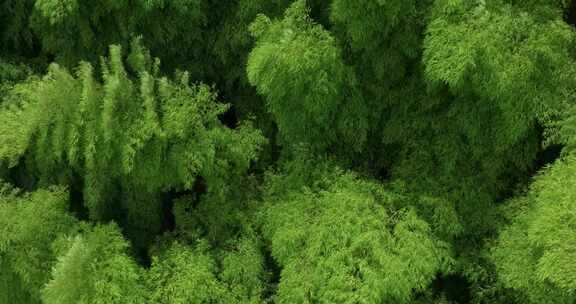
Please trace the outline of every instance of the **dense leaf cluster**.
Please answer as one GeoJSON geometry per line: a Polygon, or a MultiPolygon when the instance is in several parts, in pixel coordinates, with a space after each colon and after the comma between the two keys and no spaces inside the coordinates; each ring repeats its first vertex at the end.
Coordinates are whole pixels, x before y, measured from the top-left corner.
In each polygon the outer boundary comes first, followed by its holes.
{"type": "Polygon", "coordinates": [[[576,155],[576,61],[575,1],[563,0],[246,0],[226,1],[204,0],[0,0],[0,303],[291,303],[574,303],[576,299],[576,155]]]}

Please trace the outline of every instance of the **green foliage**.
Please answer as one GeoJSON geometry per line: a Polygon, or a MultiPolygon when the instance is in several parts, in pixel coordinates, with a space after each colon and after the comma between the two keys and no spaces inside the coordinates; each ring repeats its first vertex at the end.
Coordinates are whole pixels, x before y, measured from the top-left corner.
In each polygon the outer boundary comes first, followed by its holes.
{"type": "MultiPolygon", "coordinates": [[[[347,0],[333,0],[331,7],[330,19],[335,26],[335,31],[341,35],[343,44],[349,45],[352,54],[349,59],[357,65],[359,74],[363,81],[365,86],[375,86],[380,92],[380,97],[390,88],[409,77],[411,65],[410,61],[418,58],[421,51],[421,34],[425,19],[426,10],[431,1],[401,0],[384,1],[380,0],[365,0],[361,1],[347,0]],[[386,52],[386,56],[382,56],[382,51],[386,52]]],[[[378,107],[376,101],[373,106],[378,107]]]]}
{"type": "Polygon", "coordinates": [[[151,270],[147,279],[148,283],[153,291],[150,300],[153,303],[230,303],[231,299],[225,287],[219,282],[214,273],[216,268],[215,260],[206,252],[207,248],[201,244],[194,249],[190,249],[175,242],[160,260],[155,259],[151,270]]]}
{"type": "Polygon", "coordinates": [[[394,96],[407,96],[402,104],[396,103],[384,128],[385,143],[399,146],[398,159],[392,166],[392,176],[409,181],[410,189],[444,197],[455,202],[460,216],[466,218],[465,225],[476,241],[493,232],[496,211],[493,204],[530,171],[541,148],[540,126],[547,123],[550,116],[563,111],[569,98],[574,74],[571,55],[574,45],[574,31],[561,20],[559,10],[550,8],[551,4],[534,2],[530,4],[520,3],[510,4],[499,1],[441,1],[434,2],[423,43],[424,84],[411,83],[394,96]],[[534,10],[533,14],[526,13],[528,5],[534,10]]]}
{"type": "Polygon", "coordinates": [[[32,48],[34,43],[34,37],[32,31],[29,26],[29,18],[34,4],[34,0],[2,0],[0,3],[0,54],[16,56],[20,54],[28,55],[32,48]]]}
{"type": "Polygon", "coordinates": [[[29,76],[30,76],[31,72],[29,68],[24,65],[20,64],[13,64],[0,60],[0,84],[3,86],[15,83],[16,82],[22,81],[29,76]]]}
{"type": "Polygon", "coordinates": [[[52,278],[42,291],[42,301],[47,304],[56,303],[62,304],[73,303],[92,303],[96,304],[111,303],[144,303],[144,290],[141,284],[141,271],[136,264],[128,255],[128,245],[115,225],[107,225],[90,228],[76,236],[72,236],[59,244],[60,255],[52,273],[52,278]]]}
{"type": "MultiPolygon", "coordinates": [[[[197,47],[208,39],[203,34],[204,26],[207,22],[207,1],[201,0],[172,1],[156,0],[125,0],[117,1],[101,0],[88,2],[75,0],[35,0],[30,18],[30,25],[42,43],[43,52],[55,55],[58,62],[67,67],[71,67],[81,60],[96,62],[100,54],[104,53],[110,44],[129,45],[130,40],[137,34],[142,34],[147,45],[154,51],[163,52],[167,62],[174,69],[174,62],[191,61],[200,62],[205,55],[206,47],[197,47]]],[[[202,71],[193,71],[198,73],[202,76],[202,71]]]]}
{"type": "Polygon", "coordinates": [[[562,151],[565,155],[573,154],[576,147],[576,105],[569,101],[564,111],[551,116],[547,122],[546,136],[547,135],[545,143],[547,145],[560,145],[564,147],[562,151]]]}
{"type": "Polygon", "coordinates": [[[435,239],[428,224],[420,218],[412,207],[406,205],[395,209],[395,195],[387,192],[374,183],[359,180],[352,175],[336,172],[323,178],[328,187],[315,191],[305,187],[300,191],[293,191],[270,202],[263,215],[264,233],[271,245],[272,256],[282,268],[281,279],[275,299],[276,303],[381,303],[385,302],[410,303],[415,293],[425,290],[438,271],[447,271],[450,259],[446,244],[435,239]]]}
{"type": "Polygon", "coordinates": [[[6,62],[0,59],[0,104],[2,104],[4,97],[11,90],[13,86],[19,82],[24,80],[31,75],[31,71],[26,65],[20,64],[14,64],[6,62]]]}
{"type": "MultiPolygon", "coordinates": [[[[389,170],[396,147],[387,146],[397,144],[393,138],[403,138],[402,146],[414,139],[413,135],[399,134],[412,128],[417,121],[404,116],[414,113],[414,109],[407,109],[406,105],[422,98],[423,93],[420,66],[423,34],[431,1],[427,0],[415,1],[409,0],[375,1],[333,0],[330,6],[330,20],[333,25],[333,31],[343,49],[345,61],[350,64],[361,88],[361,93],[369,113],[364,122],[368,127],[368,142],[362,154],[364,172],[372,169],[376,172],[383,170],[389,170]]],[[[417,109],[427,108],[428,104],[418,104],[417,109]]],[[[361,163],[356,156],[355,162],[361,163]]]]}
{"type": "Polygon", "coordinates": [[[237,242],[231,250],[223,251],[220,259],[209,247],[205,241],[199,241],[192,247],[175,242],[170,245],[165,252],[158,256],[154,256],[152,267],[147,274],[146,281],[151,291],[149,302],[154,303],[261,303],[260,296],[263,289],[262,279],[263,273],[263,262],[255,241],[250,238],[243,238],[237,242]]]}
{"type": "Polygon", "coordinates": [[[222,25],[215,34],[216,34],[213,51],[221,65],[222,70],[227,72],[223,76],[223,82],[230,88],[235,85],[247,86],[245,67],[248,55],[253,47],[254,41],[250,34],[249,27],[259,13],[263,13],[269,16],[279,16],[290,3],[288,0],[271,1],[263,0],[240,0],[231,5],[225,12],[225,16],[221,19],[222,25]]]}
{"type": "Polygon", "coordinates": [[[19,304],[36,303],[40,303],[38,299],[30,294],[34,292],[34,290],[27,290],[23,283],[16,273],[12,269],[8,262],[0,258],[0,269],[3,271],[0,271],[0,303],[5,304],[19,304]]]}
{"type": "Polygon", "coordinates": [[[188,195],[174,200],[173,212],[175,219],[175,232],[185,239],[193,240],[200,235],[202,236],[213,244],[223,245],[230,240],[234,238],[245,230],[251,228],[254,223],[252,219],[254,214],[260,207],[252,201],[258,197],[256,194],[258,190],[252,178],[248,177],[239,183],[228,185],[231,187],[230,192],[235,194],[231,197],[227,197],[223,199],[209,193],[188,195]]]}
{"type": "Polygon", "coordinates": [[[53,241],[66,234],[73,232],[76,225],[75,219],[67,213],[68,207],[68,201],[67,192],[59,188],[40,190],[30,193],[21,193],[17,190],[5,184],[0,187],[0,249],[1,281],[5,281],[0,286],[0,294],[12,294],[15,299],[29,293],[31,302],[38,302],[40,289],[49,281],[51,267],[57,262],[51,247],[53,241]],[[10,277],[12,282],[6,282],[6,276],[10,277]],[[22,293],[12,290],[14,288],[22,291],[22,293]]]}
{"type": "Polygon", "coordinates": [[[0,185],[0,303],[476,303],[574,303],[576,287],[573,197],[576,137],[575,0],[235,0],[0,0],[0,178],[15,186],[0,185]],[[542,167],[559,157],[563,158],[533,178],[542,167]]]}
{"type": "Polygon", "coordinates": [[[434,9],[434,19],[428,26],[424,59],[427,79],[435,83],[445,83],[455,94],[470,92],[501,111],[505,117],[500,121],[502,133],[496,141],[497,147],[503,147],[507,143],[513,143],[531,126],[526,117],[537,117],[566,98],[566,88],[572,84],[573,69],[570,65],[575,36],[572,29],[561,20],[561,12],[552,17],[544,18],[537,14],[529,15],[524,11],[522,6],[496,5],[499,1],[492,1],[487,4],[463,4],[456,5],[449,1],[440,1],[434,9]]]}
{"type": "Polygon", "coordinates": [[[75,0],[35,0],[31,24],[41,40],[44,51],[56,55],[58,60],[62,63],[69,66],[74,65],[80,60],[96,59],[98,55],[104,53],[108,45],[128,40],[135,27],[138,17],[134,12],[142,12],[138,5],[140,1],[123,0],[119,1],[111,1],[101,0],[88,2],[75,0]]]}
{"type": "Polygon", "coordinates": [[[136,40],[128,57],[129,69],[124,67],[120,46],[110,47],[110,57],[102,60],[102,83],[95,78],[91,64],[81,63],[75,76],[56,64],[51,65],[48,75],[17,85],[0,115],[5,122],[0,137],[0,158],[7,159],[14,165],[24,156],[29,159],[27,166],[38,175],[41,182],[67,180],[71,172],[82,174],[84,179],[84,197],[92,219],[113,218],[124,209],[128,214],[128,221],[138,234],[156,233],[160,227],[160,193],[165,191],[192,189],[197,177],[201,176],[208,185],[208,191],[222,197],[232,180],[247,170],[265,139],[247,123],[235,130],[228,129],[220,123],[218,116],[226,111],[227,105],[216,103],[214,90],[203,84],[189,84],[188,73],[179,73],[174,82],[158,75],[158,61],[152,59],[136,40]],[[121,199],[120,205],[114,205],[115,199],[121,199]],[[71,168],[63,172],[62,167],[71,168]]]}
{"type": "Polygon", "coordinates": [[[204,76],[211,67],[202,61],[208,56],[207,49],[209,37],[207,33],[207,25],[209,17],[209,1],[203,0],[179,0],[175,1],[161,0],[138,0],[136,4],[132,4],[127,11],[129,15],[134,16],[134,6],[143,5],[142,16],[133,32],[142,34],[145,42],[155,54],[162,57],[164,62],[173,68],[186,68],[199,77],[204,76]],[[188,63],[181,67],[182,62],[188,63]]]}
{"type": "Polygon", "coordinates": [[[498,268],[499,277],[506,286],[519,290],[527,294],[531,303],[572,303],[576,298],[574,292],[576,285],[576,270],[573,265],[574,255],[576,251],[576,244],[574,239],[576,218],[573,211],[576,192],[573,191],[575,182],[576,159],[572,155],[564,160],[559,161],[539,175],[531,186],[530,191],[526,196],[514,199],[509,203],[507,214],[511,221],[510,225],[504,228],[492,252],[494,261],[498,268]]]}
{"type": "Polygon", "coordinates": [[[224,282],[233,295],[236,302],[243,303],[262,303],[262,296],[267,287],[265,281],[268,277],[265,268],[265,261],[261,251],[261,243],[257,236],[250,232],[245,232],[244,234],[228,243],[227,249],[218,253],[221,260],[221,271],[219,275],[222,282],[224,282]]]}
{"type": "Polygon", "coordinates": [[[300,143],[308,143],[319,149],[324,149],[336,145],[345,145],[348,149],[357,150],[361,149],[365,139],[367,128],[365,120],[368,111],[356,89],[356,83],[350,69],[344,64],[341,52],[331,34],[309,18],[305,1],[297,1],[287,10],[283,19],[273,22],[261,14],[252,25],[251,30],[258,42],[249,56],[247,70],[249,80],[265,98],[268,110],[274,117],[283,140],[283,145],[292,145],[300,143]]]}
{"type": "MultiPolygon", "coordinates": [[[[491,138],[493,149],[496,153],[516,148],[531,131],[536,120],[544,120],[546,115],[552,111],[562,110],[563,104],[568,97],[569,89],[573,84],[573,72],[571,54],[574,49],[575,36],[570,27],[560,20],[561,13],[545,19],[537,14],[530,15],[525,12],[523,7],[500,4],[496,1],[480,4],[439,1],[434,10],[434,20],[429,24],[425,46],[424,61],[426,65],[426,76],[434,84],[443,83],[459,98],[476,98],[482,102],[479,106],[482,111],[489,111],[493,117],[488,127],[495,129],[491,138]]],[[[465,129],[468,137],[478,139],[478,128],[470,126],[465,129]]],[[[547,9],[544,4],[539,4],[538,11],[547,9]]],[[[522,157],[515,161],[522,167],[522,157]]]]}

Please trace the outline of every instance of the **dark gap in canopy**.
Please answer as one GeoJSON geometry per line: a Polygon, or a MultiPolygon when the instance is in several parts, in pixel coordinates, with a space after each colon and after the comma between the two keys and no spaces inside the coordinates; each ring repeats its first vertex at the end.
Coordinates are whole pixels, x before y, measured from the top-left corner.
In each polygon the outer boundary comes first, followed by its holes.
{"type": "Polygon", "coordinates": [[[564,19],[567,23],[573,26],[576,26],[576,0],[572,0],[566,12],[565,11],[564,19]]]}
{"type": "Polygon", "coordinates": [[[231,104],[229,109],[225,112],[217,116],[222,124],[231,129],[235,129],[237,127],[238,123],[238,119],[237,114],[235,108],[233,104],[231,104]]]}
{"type": "Polygon", "coordinates": [[[470,303],[472,299],[471,292],[470,294],[471,285],[469,281],[463,276],[458,274],[452,274],[450,275],[441,275],[436,278],[432,284],[435,296],[444,296],[446,300],[450,303],[456,303],[461,304],[466,303],[470,303]]]}
{"type": "MultiPolygon", "coordinates": [[[[162,212],[163,218],[161,228],[161,233],[174,231],[176,228],[176,221],[174,211],[174,207],[175,201],[179,199],[188,198],[192,200],[192,209],[196,208],[200,200],[201,196],[205,193],[207,189],[205,180],[199,176],[196,180],[192,188],[184,190],[172,190],[164,194],[162,205],[162,212]]],[[[193,212],[193,210],[186,210],[189,212],[193,212]]]]}
{"type": "Polygon", "coordinates": [[[272,255],[270,246],[266,246],[263,250],[264,262],[264,267],[268,274],[268,287],[263,294],[263,298],[268,299],[273,298],[276,293],[281,278],[281,274],[282,268],[273,257],[272,255]]]}
{"type": "Polygon", "coordinates": [[[317,0],[308,0],[307,3],[310,9],[310,17],[316,22],[324,27],[325,29],[330,30],[331,24],[329,19],[330,13],[330,5],[331,1],[317,0]]]}
{"type": "Polygon", "coordinates": [[[89,211],[85,203],[83,189],[84,191],[84,180],[81,175],[76,172],[72,172],[70,179],[69,194],[69,210],[77,219],[85,221],[89,220],[89,211]]]}
{"type": "MultiPolygon", "coordinates": [[[[564,146],[559,144],[553,144],[542,148],[538,153],[534,162],[533,168],[531,172],[530,171],[530,176],[534,176],[541,170],[547,166],[555,162],[560,156],[564,146]]],[[[539,124],[536,126],[540,142],[544,142],[546,140],[545,135],[545,127],[539,124]]]]}
{"type": "MultiPolygon", "coordinates": [[[[498,196],[497,202],[503,202],[517,195],[521,195],[532,182],[534,177],[543,169],[547,166],[555,162],[561,155],[564,146],[559,144],[552,144],[547,146],[539,148],[529,169],[525,170],[511,170],[505,179],[509,181],[506,187],[498,196]]],[[[535,144],[540,145],[546,140],[545,135],[545,127],[539,124],[535,124],[535,144]]]]}

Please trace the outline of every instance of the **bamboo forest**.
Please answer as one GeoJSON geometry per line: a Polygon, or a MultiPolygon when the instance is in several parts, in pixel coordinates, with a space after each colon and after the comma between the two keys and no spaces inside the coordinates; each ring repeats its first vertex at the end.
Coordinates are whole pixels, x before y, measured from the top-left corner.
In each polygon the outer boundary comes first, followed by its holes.
{"type": "Polygon", "coordinates": [[[576,0],[0,0],[0,304],[469,304],[576,304],[576,0]]]}

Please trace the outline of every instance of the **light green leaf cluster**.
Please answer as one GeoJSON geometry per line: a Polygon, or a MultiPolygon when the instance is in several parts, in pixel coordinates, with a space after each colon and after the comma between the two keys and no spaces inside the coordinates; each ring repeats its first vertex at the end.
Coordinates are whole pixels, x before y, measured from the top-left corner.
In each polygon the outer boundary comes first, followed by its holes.
{"type": "Polygon", "coordinates": [[[154,256],[152,266],[145,276],[150,293],[149,303],[244,303],[249,304],[262,303],[261,296],[264,287],[262,283],[263,275],[263,264],[262,257],[254,240],[250,238],[242,238],[232,246],[231,250],[222,250],[219,254],[210,249],[208,243],[202,240],[196,242],[194,246],[184,245],[176,241],[169,246],[164,253],[154,256]]]}
{"type": "MultiPolygon", "coordinates": [[[[501,4],[496,1],[489,1],[485,4],[462,1],[457,5],[450,1],[438,1],[434,9],[433,20],[428,26],[425,44],[424,60],[427,78],[431,81],[446,84],[456,95],[473,94],[489,107],[501,111],[504,117],[499,122],[500,135],[495,139],[497,147],[501,149],[518,141],[533,124],[532,120],[539,118],[552,109],[558,109],[566,97],[567,92],[561,89],[573,85],[574,70],[571,66],[571,54],[576,36],[571,28],[561,20],[562,12],[558,10],[556,15],[543,17],[538,14],[528,14],[522,4],[512,5],[501,4]]],[[[542,9],[547,8],[545,4],[541,4],[542,9]]]]}
{"type": "Polygon", "coordinates": [[[153,252],[151,269],[140,268],[132,256],[131,247],[116,224],[93,225],[75,220],[68,212],[68,193],[60,188],[23,193],[4,183],[0,189],[0,262],[0,303],[86,303],[205,303],[210,300],[219,303],[263,303],[262,294],[267,288],[261,244],[256,234],[244,232],[237,238],[230,239],[221,247],[212,249],[207,241],[195,239],[192,247],[174,240],[165,250],[161,248],[153,252]]]}
{"type": "Polygon", "coordinates": [[[265,141],[259,132],[244,122],[235,130],[224,127],[217,117],[227,110],[227,105],[215,102],[216,94],[212,88],[202,84],[190,84],[188,73],[179,73],[174,81],[158,76],[158,65],[136,41],[127,59],[129,66],[125,67],[120,46],[110,47],[110,58],[102,58],[102,83],[97,79],[90,64],[80,63],[75,76],[56,64],[51,65],[49,73],[41,78],[35,78],[16,86],[0,112],[1,120],[5,122],[0,128],[0,157],[15,165],[25,156],[28,168],[44,183],[68,179],[71,173],[82,174],[84,183],[84,197],[93,219],[108,219],[122,210],[127,210],[129,220],[138,218],[139,226],[158,231],[160,218],[160,193],[170,190],[192,189],[198,175],[205,180],[211,193],[223,197],[232,181],[245,172],[256,157],[260,147],[265,141]],[[114,205],[114,200],[121,198],[121,205],[114,205]]]}
{"type": "Polygon", "coordinates": [[[47,283],[42,292],[43,303],[50,304],[66,304],[70,303],[91,304],[118,303],[144,303],[145,297],[142,281],[142,275],[141,270],[128,254],[129,245],[115,224],[90,228],[75,236],[70,237],[59,245],[60,253],[57,263],[52,272],[52,279],[47,283]]]}
{"type": "Polygon", "coordinates": [[[557,162],[539,175],[531,186],[530,191],[527,195],[509,202],[508,215],[511,220],[511,224],[503,229],[498,240],[492,251],[492,256],[497,267],[500,280],[507,286],[519,290],[528,295],[531,303],[573,303],[576,298],[576,269],[573,262],[576,254],[576,241],[574,237],[576,233],[576,216],[574,212],[576,173],[576,160],[573,156],[569,156],[565,159],[557,162]]]}
{"type": "Polygon", "coordinates": [[[206,244],[200,244],[196,248],[192,249],[178,243],[174,243],[160,259],[156,258],[149,273],[147,278],[148,284],[153,291],[151,297],[151,302],[156,303],[231,303],[230,296],[224,286],[220,284],[215,275],[216,264],[212,256],[205,251],[207,251],[206,244]]]}
{"type": "Polygon", "coordinates": [[[74,232],[77,222],[68,212],[68,201],[67,192],[59,188],[55,188],[47,190],[39,190],[32,193],[21,193],[17,190],[3,184],[0,187],[0,267],[0,296],[0,303],[18,303],[18,297],[28,294],[29,298],[22,299],[22,303],[26,303],[25,299],[33,303],[38,302],[40,290],[49,280],[52,266],[57,262],[52,249],[52,243],[61,236],[74,232]]]}
{"type": "Polygon", "coordinates": [[[229,249],[219,252],[222,268],[219,277],[226,285],[233,295],[236,302],[256,304],[257,303],[266,303],[263,299],[263,292],[267,291],[268,285],[266,281],[270,278],[265,269],[265,262],[264,257],[261,251],[262,245],[258,237],[252,232],[244,232],[242,236],[237,239],[230,241],[228,245],[229,249]]]}
{"type": "Polygon", "coordinates": [[[415,293],[425,290],[438,272],[447,271],[449,266],[449,251],[445,244],[434,237],[430,226],[418,216],[415,209],[409,206],[396,207],[393,200],[397,198],[373,183],[360,180],[350,174],[337,173],[326,177],[329,186],[317,191],[305,187],[300,191],[287,194],[269,202],[263,216],[265,238],[271,243],[272,256],[282,268],[281,278],[275,298],[276,303],[411,303],[415,293]]]}
{"type": "Polygon", "coordinates": [[[272,21],[261,14],[250,28],[257,40],[256,45],[249,56],[247,70],[249,81],[266,100],[267,109],[274,116],[284,145],[294,145],[300,143],[307,143],[321,150],[337,144],[344,145],[349,149],[356,150],[361,149],[366,139],[367,126],[366,119],[368,112],[356,87],[356,82],[350,68],[344,64],[341,52],[334,38],[321,26],[313,22],[308,15],[306,2],[301,0],[291,5],[282,20],[272,21]]]}

